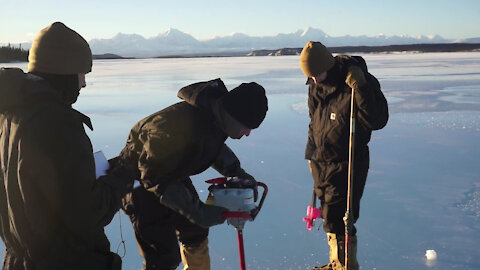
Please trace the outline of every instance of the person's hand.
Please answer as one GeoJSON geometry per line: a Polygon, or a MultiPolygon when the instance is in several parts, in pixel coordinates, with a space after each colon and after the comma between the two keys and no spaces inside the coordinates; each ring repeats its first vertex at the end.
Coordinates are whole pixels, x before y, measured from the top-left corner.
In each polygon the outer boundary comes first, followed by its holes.
{"type": "Polygon", "coordinates": [[[313,173],[312,164],[311,160],[308,160],[308,164],[311,175],[313,173]]]}
{"type": "Polygon", "coordinates": [[[176,182],[167,186],[162,195],[160,195],[160,203],[180,214],[186,217],[189,221],[202,227],[206,228],[223,223],[225,219],[222,215],[224,212],[228,212],[228,209],[219,206],[209,205],[205,204],[199,200],[198,196],[194,194],[181,183],[176,182]]]}
{"type": "Polygon", "coordinates": [[[195,223],[202,227],[208,228],[217,225],[224,223],[225,219],[222,215],[224,213],[229,211],[229,210],[223,207],[212,205],[208,205],[200,202],[197,215],[193,215],[195,216],[195,223]]]}
{"type": "Polygon", "coordinates": [[[365,76],[365,75],[361,68],[357,66],[351,66],[348,71],[345,83],[351,88],[355,90],[360,88],[362,86],[367,83],[365,76]]]}
{"type": "Polygon", "coordinates": [[[100,176],[97,180],[105,183],[111,186],[122,190],[122,194],[127,192],[131,190],[133,186],[134,182],[138,175],[135,173],[135,169],[119,157],[116,157],[109,160],[109,167],[106,172],[106,175],[100,176]]]}

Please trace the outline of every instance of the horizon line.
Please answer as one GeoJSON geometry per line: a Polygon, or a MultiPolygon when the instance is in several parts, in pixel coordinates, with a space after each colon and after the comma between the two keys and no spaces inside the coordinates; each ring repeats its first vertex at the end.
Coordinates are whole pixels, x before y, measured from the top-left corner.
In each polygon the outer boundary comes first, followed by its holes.
{"type": "MultiPolygon", "coordinates": [[[[168,34],[171,30],[175,30],[179,32],[190,36],[196,40],[202,42],[208,41],[220,38],[231,37],[235,35],[244,35],[253,38],[261,38],[265,37],[268,38],[275,37],[279,35],[288,35],[295,34],[302,31],[301,37],[310,29],[322,32],[327,38],[350,37],[390,37],[413,38],[419,39],[425,37],[429,39],[440,38],[453,41],[458,40],[465,40],[469,39],[480,38],[480,36],[475,36],[464,38],[446,38],[439,34],[422,34],[418,35],[400,34],[395,34],[389,35],[381,33],[374,35],[368,35],[364,34],[360,35],[352,35],[348,34],[339,36],[333,36],[328,34],[321,29],[309,26],[303,30],[299,29],[293,32],[280,32],[276,34],[272,35],[255,36],[240,32],[233,32],[228,35],[215,35],[209,38],[197,38],[193,35],[188,32],[179,29],[174,27],[170,27],[166,30],[155,35],[147,37],[141,34],[135,33],[130,33],[118,32],[109,38],[102,37],[92,38],[87,42],[94,40],[106,40],[113,39],[119,35],[124,35],[128,36],[137,35],[147,40],[156,38],[162,35],[168,34]]],[[[0,41],[0,45],[3,44],[22,44],[29,43],[33,42],[34,36],[30,41],[14,42],[10,42],[0,41]]]]}

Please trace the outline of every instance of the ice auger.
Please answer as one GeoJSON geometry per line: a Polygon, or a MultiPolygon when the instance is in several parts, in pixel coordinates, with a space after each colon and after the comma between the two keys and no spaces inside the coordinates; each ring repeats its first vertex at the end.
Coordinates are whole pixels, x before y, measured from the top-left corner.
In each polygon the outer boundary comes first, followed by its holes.
{"type": "Polygon", "coordinates": [[[224,207],[230,210],[227,212],[223,213],[223,217],[227,219],[227,224],[234,226],[237,231],[240,265],[241,270],[246,270],[245,260],[245,256],[243,240],[243,229],[246,221],[252,221],[255,219],[262,207],[268,191],[268,187],[263,182],[257,182],[257,186],[263,187],[263,192],[258,205],[255,205],[253,189],[249,187],[245,188],[233,187],[229,185],[229,179],[223,177],[209,180],[205,182],[211,184],[209,188],[209,194],[206,203],[224,207]]]}

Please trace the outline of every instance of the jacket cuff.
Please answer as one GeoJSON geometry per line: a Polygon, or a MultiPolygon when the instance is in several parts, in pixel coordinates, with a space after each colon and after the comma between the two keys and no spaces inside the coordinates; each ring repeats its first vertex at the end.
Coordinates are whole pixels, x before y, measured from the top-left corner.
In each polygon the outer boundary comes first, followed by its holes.
{"type": "Polygon", "coordinates": [[[307,143],[305,151],[305,159],[307,160],[311,160],[312,157],[315,150],[315,146],[313,144],[309,143],[307,143]]]}

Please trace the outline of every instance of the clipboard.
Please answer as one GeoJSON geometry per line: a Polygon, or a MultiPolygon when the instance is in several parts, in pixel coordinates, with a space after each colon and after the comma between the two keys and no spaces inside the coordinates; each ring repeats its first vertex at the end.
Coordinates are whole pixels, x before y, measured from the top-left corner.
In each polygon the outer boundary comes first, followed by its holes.
{"type": "Polygon", "coordinates": [[[107,170],[109,169],[109,163],[104,154],[102,151],[96,151],[98,152],[94,152],[94,156],[96,175],[96,179],[100,178],[99,177],[107,174],[107,170]]]}

